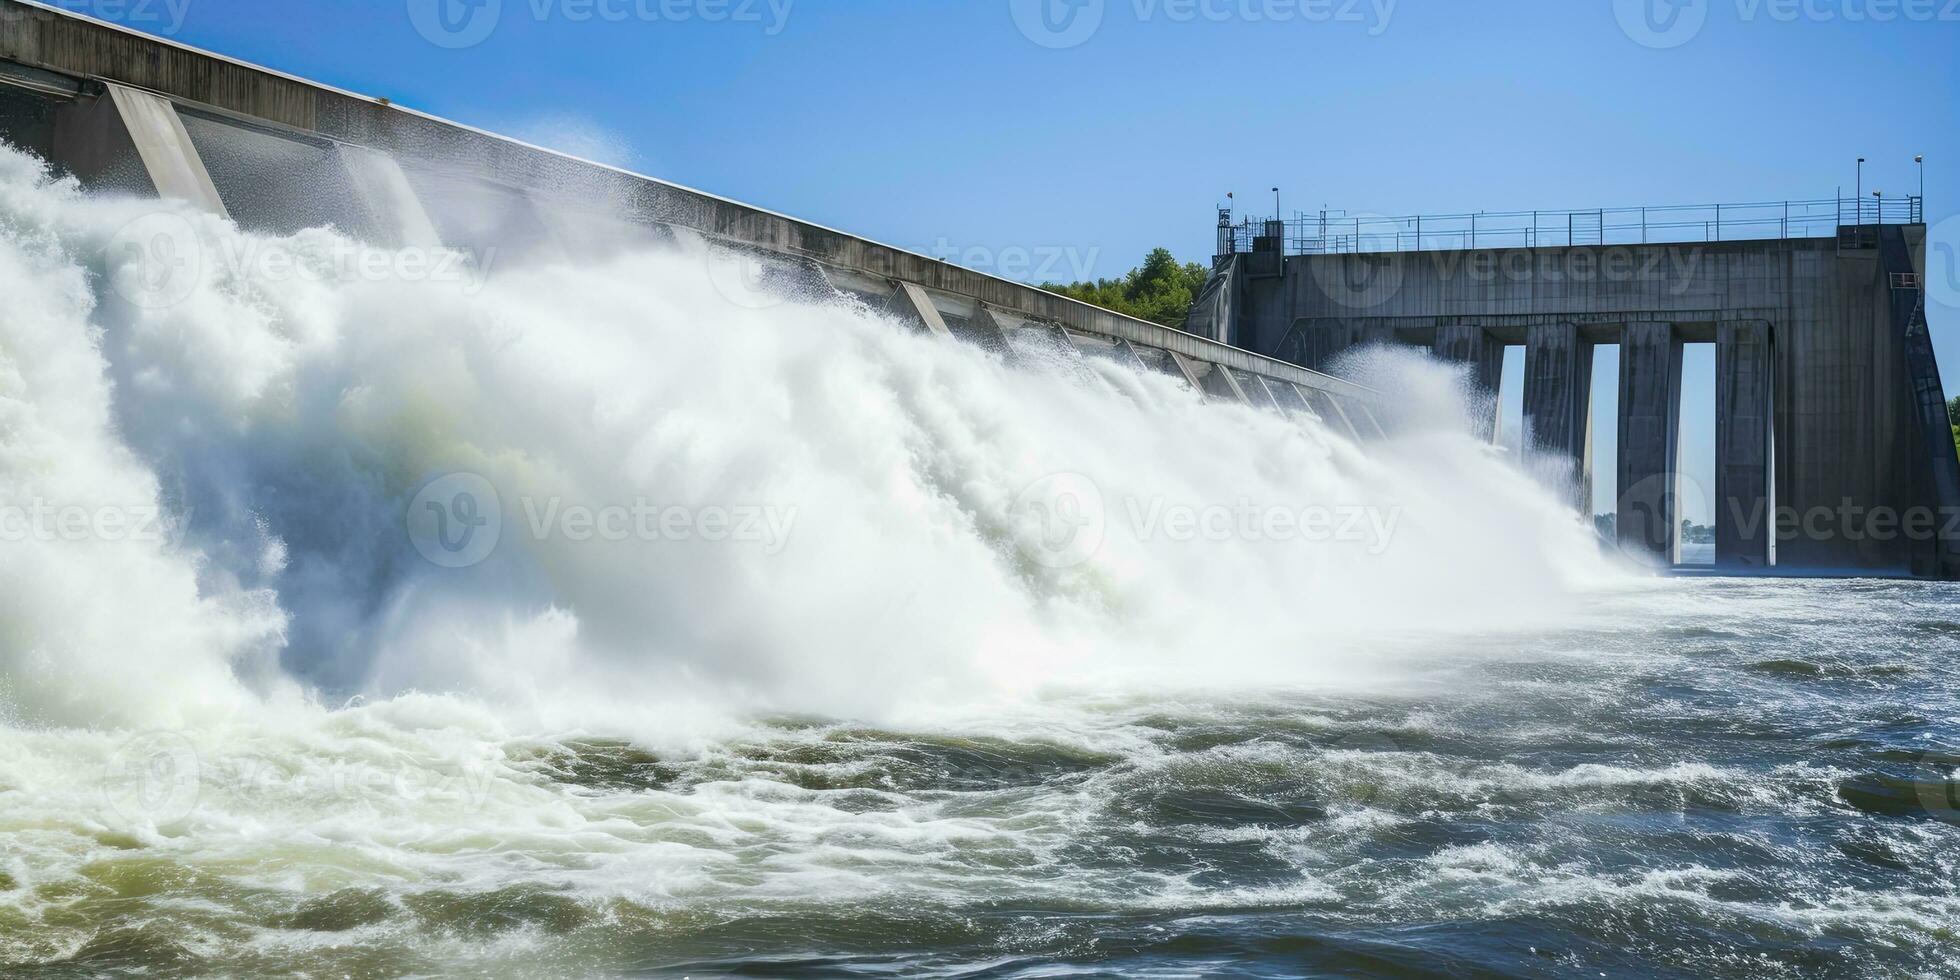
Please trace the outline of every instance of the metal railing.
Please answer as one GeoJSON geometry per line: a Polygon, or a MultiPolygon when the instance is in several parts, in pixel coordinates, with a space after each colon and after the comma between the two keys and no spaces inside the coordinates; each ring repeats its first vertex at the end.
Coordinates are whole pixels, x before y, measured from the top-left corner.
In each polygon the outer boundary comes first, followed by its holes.
{"type": "MultiPolygon", "coordinates": [[[[1283,222],[1282,251],[1289,255],[1471,249],[1622,245],[1834,237],[1842,227],[1923,223],[1923,200],[1915,196],[1906,198],[1838,199],[1554,211],[1521,211],[1386,217],[1327,212],[1316,215],[1299,214],[1283,222]]],[[[1247,218],[1219,229],[1221,246],[1229,229],[1233,252],[1254,252],[1256,239],[1265,236],[1270,219],[1247,218]]]]}

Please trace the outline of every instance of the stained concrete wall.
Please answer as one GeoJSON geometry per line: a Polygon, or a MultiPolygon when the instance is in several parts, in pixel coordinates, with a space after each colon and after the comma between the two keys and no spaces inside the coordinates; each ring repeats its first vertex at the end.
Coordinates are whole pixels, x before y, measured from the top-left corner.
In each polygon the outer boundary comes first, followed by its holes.
{"type": "Polygon", "coordinates": [[[1527,330],[1523,403],[1524,444],[1528,452],[1527,464],[1580,514],[1592,512],[1592,405],[1593,345],[1580,336],[1577,326],[1568,323],[1534,325],[1527,330]]]}
{"type": "MultiPolygon", "coordinates": [[[[1753,401],[1766,391],[1773,472],[1763,494],[1776,514],[1775,561],[1783,567],[1904,572],[1925,569],[1927,544],[1875,523],[1874,514],[1898,515],[1951,505],[1931,489],[1929,439],[1919,439],[1905,340],[1877,248],[1841,250],[1836,238],[1684,244],[1290,256],[1278,276],[1247,280],[1235,333],[1248,348],[1314,368],[1336,370],[1341,352],[1365,343],[1396,343],[1437,350],[1472,328],[1500,344],[1544,344],[1548,331],[1568,332],[1575,345],[1620,343],[1636,323],[1666,323],[1676,342],[1744,342],[1760,326],[1771,354],[1766,376],[1748,372],[1741,361],[1729,362],[1730,403],[1718,430],[1728,437],[1722,486],[1753,509],[1757,494],[1743,482],[1764,422],[1753,401]]],[[[1526,399],[1534,416],[1567,418],[1561,404],[1577,404],[1577,395],[1542,376],[1526,399]]],[[[1717,543],[1731,565],[1747,565],[1771,544],[1753,537],[1717,543]]],[[[1559,452],[1576,456],[1579,443],[1564,437],[1553,441],[1559,452]]],[[[1718,512],[1718,527],[1738,521],[1718,512]]]]}

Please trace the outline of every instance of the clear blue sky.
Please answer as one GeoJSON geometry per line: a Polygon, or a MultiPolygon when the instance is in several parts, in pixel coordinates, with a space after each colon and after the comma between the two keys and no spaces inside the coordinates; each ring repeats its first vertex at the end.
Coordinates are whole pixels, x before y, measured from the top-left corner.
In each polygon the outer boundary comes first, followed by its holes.
{"type": "MultiPolygon", "coordinates": [[[[1266,211],[1274,183],[1284,188],[1286,210],[1332,207],[1387,214],[1822,198],[1851,183],[1854,157],[1868,156],[1866,186],[1901,194],[1917,190],[1913,154],[1927,155],[1926,190],[1937,239],[1960,241],[1960,2],[1935,0],[1089,0],[1058,33],[1046,33],[1033,0],[472,0],[336,0],[68,0],[62,5],[231,55],[932,254],[955,250],[975,266],[1015,249],[1063,258],[1052,278],[1118,275],[1157,244],[1199,261],[1212,252],[1212,208],[1229,189],[1266,211]]],[[[1933,323],[1949,393],[1960,393],[1960,283],[1935,277],[1933,323]]]]}

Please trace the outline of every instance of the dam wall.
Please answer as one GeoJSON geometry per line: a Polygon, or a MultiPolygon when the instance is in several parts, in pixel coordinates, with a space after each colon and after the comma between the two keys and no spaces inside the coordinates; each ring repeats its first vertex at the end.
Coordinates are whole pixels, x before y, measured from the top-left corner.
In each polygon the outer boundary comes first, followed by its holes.
{"type": "Polygon", "coordinates": [[[280,233],[326,224],[383,247],[453,248],[474,255],[579,260],[632,241],[694,234],[740,258],[733,274],[813,280],[865,298],[936,334],[994,344],[1024,332],[1075,355],[1106,357],[1179,379],[1210,398],[1242,400],[1277,411],[1318,415],[1359,435],[1381,432],[1369,389],[1317,371],[748,205],[496,136],[391,104],[20,0],[0,0],[0,139],[31,149],[91,187],[183,200],[252,229],[280,233]]]}
{"type": "Polygon", "coordinates": [[[1717,565],[1733,570],[1774,568],[1952,577],[1959,572],[1960,469],[1944,416],[1944,400],[1924,321],[1923,222],[1874,219],[1866,205],[1867,224],[1838,227],[1836,236],[1672,243],[1283,253],[1272,229],[1254,239],[1254,251],[1218,256],[1213,288],[1232,291],[1228,318],[1197,308],[1187,328],[1227,338],[1252,350],[1318,370],[1339,372],[1342,353],[1368,343],[1411,345],[1471,366],[1470,380],[1483,394],[1484,427],[1494,433],[1505,346],[1525,347],[1523,395],[1527,450],[1564,462],[1561,490],[1590,510],[1593,425],[1616,424],[1619,440],[1616,529],[1621,546],[1666,564],[1678,560],[1679,494],[1703,492],[1715,506],[1717,565]],[[1713,343],[1717,366],[1715,487],[1684,487],[1678,462],[1681,345],[1713,343]],[[1591,419],[1592,349],[1609,344],[1620,346],[1619,419],[1591,419]]]}

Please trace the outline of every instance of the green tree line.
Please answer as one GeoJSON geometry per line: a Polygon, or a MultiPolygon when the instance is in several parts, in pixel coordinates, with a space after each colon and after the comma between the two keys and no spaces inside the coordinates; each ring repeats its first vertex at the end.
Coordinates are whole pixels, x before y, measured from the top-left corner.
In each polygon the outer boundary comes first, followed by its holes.
{"type": "Polygon", "coordinates": [[[1948,401],[1947,405],[1950,425],[1956,446],[1956,452],[1960,452],[1960,395],[1948,401]]]}
{"type": "Polygon", "coordinates": [[[1191,304],[1202,288],[1209,274],[1208,268],[1196,263],[1179,263],[1167,248],[1155,248],[1147,255],[1143,264],[1118,278],[1066,284],[1044,283],[1040,288],[1112,310],[1130,316],[1168,326],[1182,327],[1191,304]]]}

